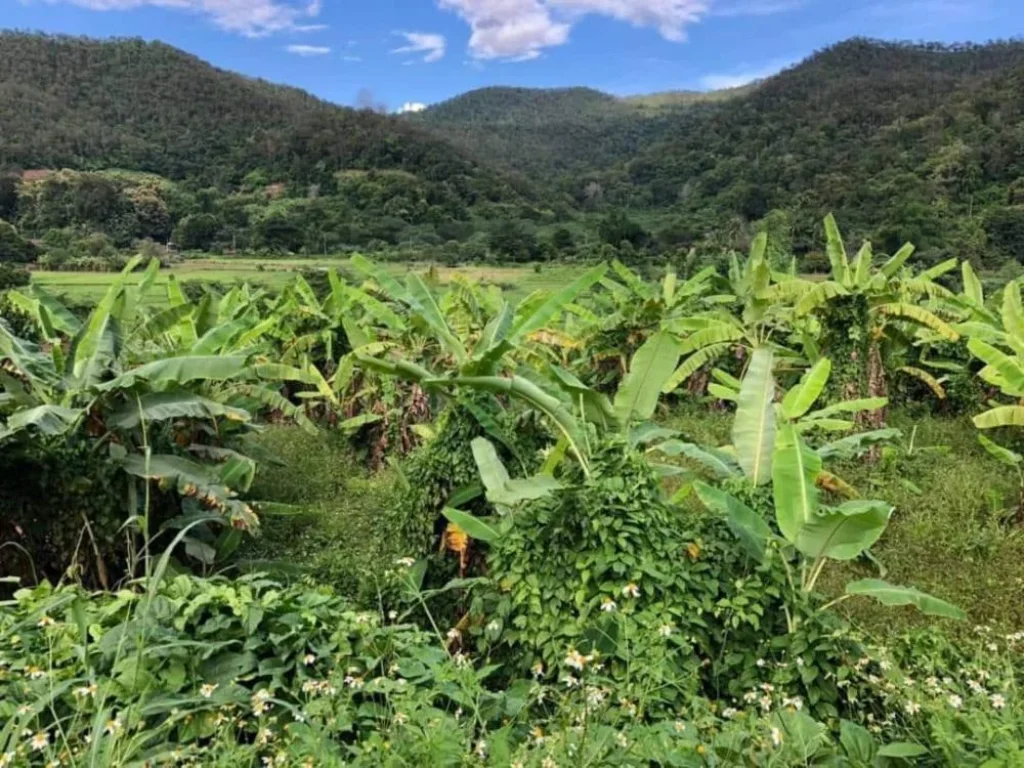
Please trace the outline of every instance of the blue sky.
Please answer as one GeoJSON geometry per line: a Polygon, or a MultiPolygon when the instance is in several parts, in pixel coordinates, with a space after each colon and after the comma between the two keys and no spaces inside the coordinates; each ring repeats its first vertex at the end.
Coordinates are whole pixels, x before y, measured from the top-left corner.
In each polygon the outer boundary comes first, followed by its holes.
{"type": "Polygon", "coordinates": [[[585,85],[617,94],[724,87],[768,75],[831,43],[856,35],[907,40],[980,41],[1024,35],[1023,0],[0,0],[2,27],[105,37],[124,36],[158,39],[195,54],[223,68],[301,87],[336,103],[355,104],[361,98],[396,110],[407,104],[434,103],[470,89],[495,84],[540,87],[585,85]]]}

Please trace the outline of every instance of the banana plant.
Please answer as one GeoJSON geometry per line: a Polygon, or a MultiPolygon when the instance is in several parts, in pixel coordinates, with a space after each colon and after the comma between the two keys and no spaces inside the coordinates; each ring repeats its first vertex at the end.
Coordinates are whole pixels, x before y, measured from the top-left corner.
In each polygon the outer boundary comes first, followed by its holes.
{"type": "MultiPolygon", "coordinates": [[[[872,245],[866,241],[854,258],[850,259],[834,217],[830,214],[825,220],[827,251],[831,267],[831,280],[807,284],[794,305],[797,318],[813,317],[818,327],[817,339],[808,342],[817,353],[842,362],[842,372],[832,397],[886,397],[888,375],[885,362],[889,357],[889,346],[914,344],[922,339],[917,335],[924,332],[936,338],[956,342],[961,336],[954,327],[928,306],[930,302],[951,298],[952,293],[935,280],[957,267],[957,259],[950,259],[916,275],[906,266],[915,251],[909,242],[879,267],[875,267],[872,245]]],[[[884,427],[884,412],[878,410],[865,423],[876,428],[884,427]]],[[[917,370],[904,372],[926,380],[917,370]]]]}
{"type": "MultiPolygon", "coordinates": [[[[822,451],[812,449],[805,440],[801,419],[812,416],[810,410],[824,388],[829,366],[818,363],[777,405],[773,403],[775,388],[770,350],[756,350],[741,389],[740,405],[734,437],[738,462],[744,475],[755,485],[771,483],[774,503],[774,520],[769,522],[733,495],[699,480],[693,487],[705,506],[722,515],[746,552],[757,562],[762,562],[778,549],[787,567],[794,558],[798,563],[794,585],[805,596],[813,592],[828,562],[852,560],[868,552],[884,533],[894,508],[885,501],[853,499],[833,508],[822,503],[819,488],[823,484],[822,451]]],[[[964,615],[956,607],[911,588],[898,587],[876,579],[851,582],[840,600],[859,595],[873,597],[889,605],[912,605],[929,614],[960,618],[964,615]]],[[[796,630],[795,618],[787,614],[790,631],[796,630]]],[[[864,404],[848,404],[851,410],[858,410],[864,404]]],[[[827,417],[807,418],[806,424],[827,417]]]]}
{"type": "Polygon", "coordinates": [[[680,351],[683,359],[663,388],[666,394],[674,392],[695,374],[738,347],[750,349],[766,345],[773,337],[788,336],[792,329],[792,305],[789,300],[795,278],[772,272],[766,257],[767,235],[761,232],[754,240],[747,260],[742,263],[732,254],[727,284],[731,293],[708,297],[706,301],[719,306],[715,310],[671,321],[665,326],[682,340],[680,351]]]}
{"type": "MultiPolygon", "coordinates": [[[[735,402],[737,407],[732,430],[732,444],[723,448],[710,449],[673,438],[652,446],[649,450],[673,456],[685,456],[699,463],[718,477],[744,477],[754,486],[766,485],[772,478],[774,456],[779,442],[790,428],[803,435],[853,432],[857,421],[847,418],[837,418],[884,408],[888,401],[884,398],[866,398],[842,401],[815,409],[826,389],[832,370],[832,362],[827,358],[820,360],[807,370],[797,384],[778,397],[774,368],[777,358],[772,348],[760,347],[753,351],[742,382],[717,369],[713,372],[718,381],[712,385],[712,393],[723,399],[735,402]]],[[[849,457],[865,447],[899,435],[897,430],[878,430],[847,435],[816,447],[813,451],[819,460],[834,457],[849,457]]],[[[823,486],[851,496],[855,493],[845,482],[828,472],[821,471],[817,477],[823,486]]]]}
{"type": "Polygon", "coordinates": [[[1013,404],[996,404],[988,410],[974,417],[974,422],[977,427],[984,430],[1010,426],[1024,426],[1024,406],[1020,405],[1024,397],[1024,313],[1019,286],[1015,281],[1005,285],[1003,294],[1001,328],[972,324],[967,330],[974,335],[968,342],[968,348],[973,355],[986,365],[977,373],[982,380],[996,388],[1004,395],[1015,400],[1013,404]]]}

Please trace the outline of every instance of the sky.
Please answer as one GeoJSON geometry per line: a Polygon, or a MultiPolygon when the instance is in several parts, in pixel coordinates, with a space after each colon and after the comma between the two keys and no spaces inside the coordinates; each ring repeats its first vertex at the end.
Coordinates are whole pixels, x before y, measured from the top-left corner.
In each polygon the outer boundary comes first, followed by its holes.
{"type": "Polygon", "coordinates": [[[730,87],[771,75],[824,47],[853,36],[915,41],[974,42],[1024,36],[1024,0],[0,0],[0,27],[98,37],[138,37],[166,42],[228,70],[300,87],[338,104],[381,107],[396,111],[421,108],[475,88],[493,85],[536,87],[588,86],[618,95],[730,87]]]}

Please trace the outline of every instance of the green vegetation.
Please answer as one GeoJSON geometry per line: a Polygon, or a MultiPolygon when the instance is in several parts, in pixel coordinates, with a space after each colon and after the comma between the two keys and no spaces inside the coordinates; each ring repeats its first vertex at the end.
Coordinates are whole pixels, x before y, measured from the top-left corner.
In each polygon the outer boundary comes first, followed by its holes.
{"type": "MultiPolygon", "coordinates": [[[[38,282],[7,290],[0,329],[0,557],[10,600],[0,603],[0,753],[8,765],[84,764],[321,765],[664,765],[1013,766],[1022,759],[1021,507],[1020,398],[1024,392],[1024,308],[1016,281],[987,294],[968,262],[916,270],[910,245],[876,264],[868,244],[850,257],[834,219],[824,225],[832,274],[824,282],[773,268],[774,250],[764,235],[723,274],[711,266],[682,279],[671,270],[652,283],[619,261],[563,270],[545,287],[525,293],[476,282],[464,273],[377,264],[361,256],[265,287],[182,287],[175,270],[130,260],[92,307],[66,305],[38,282]]],[[[552,279],[523,269],[507,279],[552,279]]]]}

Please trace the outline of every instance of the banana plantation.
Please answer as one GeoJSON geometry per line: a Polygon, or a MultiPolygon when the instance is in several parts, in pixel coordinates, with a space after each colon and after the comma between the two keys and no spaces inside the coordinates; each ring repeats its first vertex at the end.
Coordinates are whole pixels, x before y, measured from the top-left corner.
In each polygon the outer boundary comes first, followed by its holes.
{"type": "MultiPolygon", "coordinates": [[[[1010,546],[1024,525],[1024,311],[1018,282],[996,285],[955,259],[920,269],[909,244],[892,255],[849,247],[831,216],[826,221],[829,276],[812,280],[770,260],[764,235],[725,269],[640,274],[615,261],[581,268],[572,283],[514,301],[499,287],[411,272],[403,279],[359,255],[312,281],[298,275],[279,292],[239,284],[226,292],[185,292],[172,275],[155,291],[160,265],[133,260],[88,313],[33,285],[8,291],[0,306],[0,766],[922,766],[1024,766],[1024,636],[1017,612],[987,611],[974,592],[930,590],[912,521],[918,506],[978,505],[994,520],[988,547],[1010,546]],[[365,526],[290,502],[286,488],[329,487],[328,502],[359,503],[365,526]],[[921,444],[919,424],[938,424],[959,436],[953,452],[921,444]],[[982,466],[984,492],[943,493],[957,475],[982,466]],[[340,582],[325,563],[365,553],[340,582]],[[951,470],[923,477],[913,469],[941,461],[951,470]],[[298,530],[321,538],[301,554],[298,530]]],[[[1020,570],[969,587],[1018,603],[1024,575],[1020,570]]]]}

